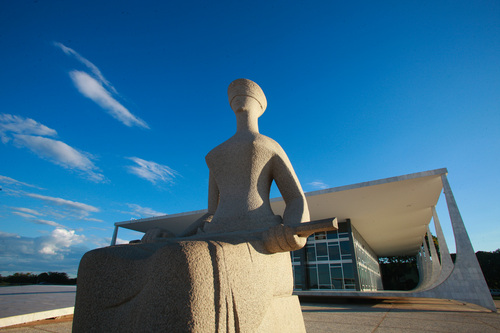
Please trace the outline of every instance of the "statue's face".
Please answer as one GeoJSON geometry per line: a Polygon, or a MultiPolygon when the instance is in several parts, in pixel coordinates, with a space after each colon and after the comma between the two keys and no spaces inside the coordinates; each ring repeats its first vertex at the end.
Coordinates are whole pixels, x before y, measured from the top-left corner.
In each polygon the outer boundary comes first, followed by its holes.
{"type": "Polygon", "coordinates": [[[263,112],[262,113],[262,108],[260,104],[255,98],[248,96],[235,96],[231,102],[231,106],[232,110],[236,113],[243,112],[253,112],[257,113],[257,116],[260,116],[263,112]]]}

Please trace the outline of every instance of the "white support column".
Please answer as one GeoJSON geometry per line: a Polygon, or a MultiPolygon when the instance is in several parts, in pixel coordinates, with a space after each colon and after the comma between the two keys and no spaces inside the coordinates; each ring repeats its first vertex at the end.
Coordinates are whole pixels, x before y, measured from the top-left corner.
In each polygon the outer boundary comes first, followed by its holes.
{"type": "Polygon", "coordinates": [[[428,237],[431,256],[431,275],[429,285],[433,285],[437,280],[439,276],[441,269],[441,267],[436,248],[434,242],[432,234],[428,225],[427,230],[427,237],[428,237]]]}
{"type": "Polygon", "coordinates": [[[116,243],[118,229],[118,226],[115,225],[115,226],[111,242],[111,244],[109,245],[114,246],[116,243]]]}
{"type": "Polygon", "coordinates": [[[431,275],[432,273],[432,268],[431,264],[430,259],[429,249],[425,240],[425,235],[422,239],[424,260],[423,266],[424,270],[424,281],[422,287],[422,288],[426,289],[425,288],[429,287],[431,275]]]}
{"type": "Polygon", "coordinates": [[[448,279],[434,289],[442,289],[441,293],[449,293],[451,298],[477,304],[496,312],[496,308],[481,270],[467,232],[449,183],[445,173],[442,177],[443,188],[447,204],[456,244],[456,257],[455,266],[451,274],[448,279]]]}
{"type": "Polygon", "coordinates": [[[417,268],[419,276],[419,280],[417,285],[415,289],[414,290],[416,291],[420,289],[423,286],[424,280],[423,263],[422,246],[416,256],[417,262],[417,268]]]}
{"type": "Polygon", "coordinates": [[[440,274],[438,278],[432,286],[437,286],[448,278],[452,271],[454,267],[444,235],[441,226],[435,207],[434,205],[432,208],[433,219],[439,246],[441,267],[440,274]]]}

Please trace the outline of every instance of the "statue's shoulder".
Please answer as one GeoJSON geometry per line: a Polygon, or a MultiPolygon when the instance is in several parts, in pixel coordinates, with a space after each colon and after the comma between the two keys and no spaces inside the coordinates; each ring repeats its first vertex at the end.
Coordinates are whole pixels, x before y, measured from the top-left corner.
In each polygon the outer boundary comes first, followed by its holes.
{"type": "Polygon", "coordinates": [[[275,154],[277,155],[281,155],[285,154],[284,151],[278,142],[271,138],[267,136],[261,134],[255,139],[256,143],[266,148],[271,151],[275,154]]]}
{"type": "Polygon", "coordinates": [[[210,165],[209,161],[215,161],[226,158],[233,148],[235,141],[233,137],[232,137],[227,140],[221,143],[208,152],[205,158],[206,163],[210,165]]]}

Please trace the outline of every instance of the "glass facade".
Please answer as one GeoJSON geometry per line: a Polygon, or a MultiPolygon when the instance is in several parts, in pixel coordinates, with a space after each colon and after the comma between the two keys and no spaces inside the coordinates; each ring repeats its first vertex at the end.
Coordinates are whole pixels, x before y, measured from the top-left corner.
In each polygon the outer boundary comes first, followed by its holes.
{"type": "Polygon", "coordinates": [[[382,288],[378,259],[360,235],[353,229],[349,220],[344,222],[340,222],[338,231],[320,232],[309,236],[306,246],[302,249],[291,253],[294,276],[294,288],[304,290],[316,289],[355,290],[381,290],[382,288]]]}

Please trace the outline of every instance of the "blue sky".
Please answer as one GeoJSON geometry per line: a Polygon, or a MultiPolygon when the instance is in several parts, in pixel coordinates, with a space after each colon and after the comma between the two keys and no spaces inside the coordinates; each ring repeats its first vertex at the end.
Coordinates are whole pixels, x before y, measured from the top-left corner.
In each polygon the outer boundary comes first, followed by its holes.
{"type": "MultiPolygon", "coordinates": [[[[4,1],[0,3],[0,227],[0,274],[23,272],[65,271],[74,276],[80,256],[87,250],[109,244],[114,222],[206,208],[208,172],[203,156],[235,132],[234,116],[228,104],[226,90],[232,80],[242,77],[252,79],[262,87],[268,99],[268,109],[260,119],[260,132],[278,141],[286,151],[306,192],[315,190],[445,167],[475,250],[491,251],[500,247],[499,209],[500,85],[500,3],[496,1],[387,1],[383,2],[285,1],[224,2],[98,1],[4,1]]],[[[442,204],[438,209],[450,247],[454,251],[447,214],[442,204]]],[[[136,233],[120,232],[121,240],[139,239],[136,233]]]]}

